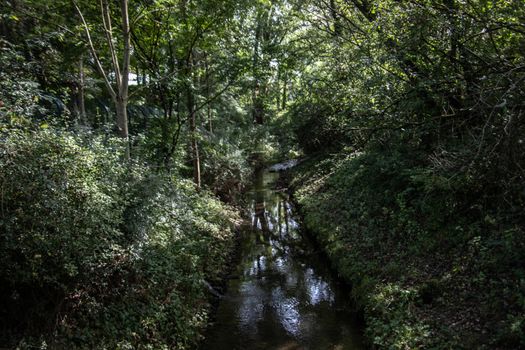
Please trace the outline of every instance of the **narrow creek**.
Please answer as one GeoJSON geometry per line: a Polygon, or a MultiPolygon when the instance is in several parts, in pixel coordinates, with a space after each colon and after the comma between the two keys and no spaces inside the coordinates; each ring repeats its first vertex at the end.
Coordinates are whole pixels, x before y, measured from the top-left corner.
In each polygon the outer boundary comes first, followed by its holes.
{"type": "Polygon", "coordinates": [[[362,337],[349,298],[348,289],[335,278],[329,268],[326,260],[308,237],[303,234],[287,194],[274,188],[279,174],[263,170],[258,173],[252,191],[247,194],[249,201],[251,220],[242,234],[240,246],[240,261],[229,282],[226,294],[220,301],[215,321],[207,333],[202,350],[256,349],[363,349],[362,337]]]}

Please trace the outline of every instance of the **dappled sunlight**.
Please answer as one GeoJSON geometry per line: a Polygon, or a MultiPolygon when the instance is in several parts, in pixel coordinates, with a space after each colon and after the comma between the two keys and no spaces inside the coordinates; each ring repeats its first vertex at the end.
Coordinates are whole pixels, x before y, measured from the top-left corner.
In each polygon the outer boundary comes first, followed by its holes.
{"type": "Polygon", "coordinates": [[[0,349],[94,349],[227,350],[352,350],[367,347],[384,349],[525,349],[525,0],[0,0],[0,349]]]}
{"type": "Polygon", "coordinates": [[[336,285],[323,257],[319,256],[301,230],[293,208],[285,194],[274,190],[273,186],[278,177],[275,173],[259,172],[257,180],[258,184],[251,193],[252,233],[247,233],[242,244],[242,259],[238,273],[242,280],[231,282],[227,294],[222,300],[218,310],[218,320],[208,334],[204,349],[314,349],[339,349],[343,343],[345,349],[362,349],[358,326],[352,323],[353,318],[348,300],[348,291],[342,290],[336,285]]]}

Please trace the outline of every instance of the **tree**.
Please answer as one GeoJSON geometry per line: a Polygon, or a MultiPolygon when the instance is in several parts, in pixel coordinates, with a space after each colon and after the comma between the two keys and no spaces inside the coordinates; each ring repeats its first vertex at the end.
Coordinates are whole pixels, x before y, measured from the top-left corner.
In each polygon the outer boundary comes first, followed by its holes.
{"type": "Polygon", "coordinates": [[[129,140],[127,108],[129,95],[129,78],[130,68],[131,46],[130,22],[129,17],[128,0],[120,0],[119,6],[120,10],[122,51],[120,54],[118,48],[115,44],[116,40],[113,31],[112,19],[110,6],[107,0],[100,0],[101,19],[102,23],[107,45],[111,59],[112,67],[112,72],[114,75],[114,84],[109,73],[105,69],[99,57],[99,53],[92,38],[90,28],[78,4],[73,0],[74,5],[83,25],[89,48],[97,70],[102,77],[108,92],[114,102],[116,113],[116,123],[119,136],[125,140],[128,151],[125,153],[129,156],[129,140]]]}
{"type": "Polygon", "coordinates": [[[153,138],[156,144],[156,158],[167,168],[172,167],[172,159],[181,139],[187,138],[189,152],[188,157],[192,163],[194,183],[200,188],[201,168],[201,156],[199,150],[200,129],[204,123],[200,117],[201,111],[206,108],[207,117],[206,124],[210,128],[212,115],[212,103],[227,91],[236,77],[236,58],[227,52],[233,50],[226,42],[227,28],[233,25],[230,21],[236,11],[239,1],[230,1],[219,4],[213,1],[204,1],[198,2],[185,0],[177,2],[156,2],[145,4],[141,12],[141,21],[134,26],[132,33],[133,44],[136,49],[136,64],[149,75],[150,82],[142,87],[148,87],[147,102],[159,105],[163,112],[163,117],[156,121],[153,138]],[[221,83],[212,84],[215,76],[221,77],[221,83]],[[163,35],[167,30],[170,35],[163,35]]]}

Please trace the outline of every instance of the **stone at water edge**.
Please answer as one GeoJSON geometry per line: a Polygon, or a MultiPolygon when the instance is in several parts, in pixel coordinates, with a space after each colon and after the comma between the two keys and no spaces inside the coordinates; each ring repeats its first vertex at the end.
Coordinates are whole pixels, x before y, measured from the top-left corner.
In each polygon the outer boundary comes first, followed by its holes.
{"type": "Polygon", "coordinates": [[[282,171],[287,170],[299,164],[300,160],[296,159],[292,159],[281,163],[275,164],[269,167],[268,170],[268,171],[273,172],[278,172],[282,171]]]}

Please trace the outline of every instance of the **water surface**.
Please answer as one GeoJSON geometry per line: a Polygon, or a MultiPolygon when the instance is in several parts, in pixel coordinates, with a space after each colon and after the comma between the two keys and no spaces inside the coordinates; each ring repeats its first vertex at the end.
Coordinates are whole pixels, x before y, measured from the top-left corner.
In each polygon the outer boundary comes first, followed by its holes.
{"type": "Polygon", "coordinates": [[[251,220],[242,234],[240,251],[241,257],[239,265],[228,284],[227,294],[221,299],[214,324],[208,332],[202,350],[287,349],[363,349],[360,328],[355,322],[356,318],[348,298],[349,290],[339,283],[328,268],[326,260],[311,241],[302,233],[287,194],[274,189],[278,174],[261,171],[257,176],[253,191],[249,193],[251,220]]]}

